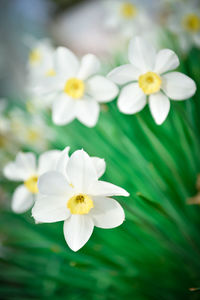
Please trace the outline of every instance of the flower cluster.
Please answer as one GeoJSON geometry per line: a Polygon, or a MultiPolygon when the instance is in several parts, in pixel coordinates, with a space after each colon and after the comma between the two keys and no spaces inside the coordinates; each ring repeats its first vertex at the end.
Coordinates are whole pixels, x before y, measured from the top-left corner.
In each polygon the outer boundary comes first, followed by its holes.
{"type": "MultiPolygon", "coordinates": [[[[51,109],[53,123],[57,125],[65,125],[77,119],[87,127],[93,127],[97,124],[102,104],[117,99],[117,107],[121,113],[130,115],[138,113],[148,104],[152,117],[157,125],[161,125],[167,118],[170,108],[170,99],[179,101],[191,98],[196,93],[196,84],[191,78],[182,73],[174,71],[179,65],[179,59],[175,52],[169,49],[162,49],[157,52],[151,43],[141,35],[136,35],[129,41],[128,52],[128,64],[119,64],[114,69],[103,75],[100,61],[96,55],[89,53],[80,58],[75,55],[70,49],[63,47],[54,48],[50,41],[46,39],[32,44],[27,66],[28,74],[28,87],[26,92],[31,96],[32,101],[27,103],[27,110],[31,113],[35,102],[42,109],[46,108],[51,109]]],[[[102,228],[113,228],[122,224],[125,218],[124,210],[112,196],[129,196],[128,192],[122,188],[99,179],[105,172],[105,161],[97,157],[90,157],[84,150],[77,150],[69,157],[69,146],[62,151],[58,150],[47,151],[40,155],[37,164],[35,154],[31,152],[21,152],[17,154],[15,161],[7,164],[4,169],[4,176],[10,180],[22,182],[14,192],[11,206],[14,213],[24,213],[32,207],[32,215],[36,223],[48,223],[64,221],[64,237],[69,247],[74,251],[79,250],[89,239],[95,226],[102,228]]],[[[145,11],[133,1],[126,2],[121,1],[105,1],[108,12],[111,7],[109,22],[105,23],[111,29],[122,30],[127,38],[132,35],[143,31],[142,26],[149,28],[153,26],[147,17],[145,11]],[[135,24],[140,24],[139,28],[135,24]]],[[[36,131],[32,119],[29,123],[21,122],[22,116],[15,112],[11,117],[10,127],[15,135],[19,134],[22,143],[37,150],[46,150],[47,146],[46,142],[52,138],[47,126],[39,122],[36,131]]],[[[200,18],[198,12],[192,11],[185,14],[180,10],[181,17],[176,20],[180,23],[185,34],[193,36],[190,40],[200,45],[200,18]]],[[[173,27],[179,29],[178,25],[173,27]]]]}
{"type": "MultiPolygon", "coordinates": [[[[89,127],[94,126],[97,122],[99,114],[99,103],[105,103],[114,99],[118,93],[118,88],[112,81],[100,75],[94,75],[99,71],[100,65],[98,58],[94,55],[88,54],[83,57],[81,61],[67,48],[59,47],[52,55],[51,60],[48,55],[47,62],[44,57],[44,62],[41,62],[42,66],[39,67],[37,79],[31,85],[36,94],[45,97],[50,97],[52,100],[52,117],[55,124],[60,125],[67,124],[76,118],[85,125],[89,127]]],[[[33,73],[36,74],[35,66],[34,68],[33,73]]],[[[40,53],[40,49],[34,50],[40,53]]]]}
{"type": "Polygon", "coordinates": [[[113,196],[129,196],[128,192],[117,186],[107,182],[98,179],[104,174],[106,166],[104,160],[96,157],[90,157],[85,151],[81,150],[76,151],[69,157],[69,147],[66,147],[63,151],[53,150],[43,153],[39,158],[37,167],[36,164],[36,156],[32,153],[19,153],[14,162],[10,162],[4,169],[4,174],[8,179],[16,181],[24,182],[18,186],[13,194],[12,205],[13,211],[17,213],[23,213],[33,206],[32,213],[36,223],[48,223],[64,221],[64,235],[67,243],[73,251],[79,250],[89,239],[95,226],[102,228],[113,228],[122,224],[125,218],[124,211],[118,202],[110,197],[113,196]]]}
{"type": "MultiPolygon", "coordinates": [[[[148,102],[152,116],[158,125],[162,124],[165,120],[169,112],[170,106],[169,98],[172,100],[184,100],[189,98],[194,95],[196,88],[194,81],[187,76],[179,72],[169,72],[179,66],[179,60],[176,54],[171,49],[165,49],[161,50],[157,53],[153,46],[144,39],[140,37],[134,37],[129,44],[128,56],[130,64],[123,65],[118,67],[109,73],[107,78],[97,74],[101,64],[95,55],[89,54],[85,55],[80,62],[76,56],[67,48],[59,47],[52,55],[51,60],[48,51],[47,61],[41,62],[38,72],[37,80],[34,80],[34,90],[39,95],[52,98],[52,114],[53,122],[58,125],[63,125],[69,123],[76,118],[85,125],[89,127],[95,126],[98,120],[100,108],[99,103],[105,103],[111,101],[118,96],[119,90],[116,84],[121,86],[127,84],[121,90],[118,99],[118,107],[121,112],[127,114],[133,114],[138,112],[143,109],[148,102]]],[[[36,50],[39,56],[40,49],[36,50]]],[[[34,75],[36,71],[34,66],[34,75]]]]}

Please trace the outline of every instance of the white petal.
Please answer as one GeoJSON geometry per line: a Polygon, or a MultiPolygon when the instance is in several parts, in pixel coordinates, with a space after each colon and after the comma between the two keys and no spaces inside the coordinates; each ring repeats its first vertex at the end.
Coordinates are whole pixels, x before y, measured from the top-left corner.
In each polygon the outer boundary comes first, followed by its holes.
{"type": "Polygon", "coordinates": [[[32,172],[36,170],[36,158],[34,154],[34,153],[29,152],[25,153],[21,152],[17,155],[16,159],[16,163],[18,167],[22,168],[28,172],[32,172]]]}
{"type": "Polygon", "coordinates": [[[45,151],[42,155],[40,155],[38,163],[38,174],[41,175],[46,172],[50,170],[55,170],[56,168],[57,163],[59,158],[60,158],[61,152],[62,151],[56,150],[45,151]]]}
{"type": "Polygon", "coordinates": [[[48,223],[62,221],[66,220],[70,215],[70,213],[68,209],[67,208],[67,199],[63,197],[53,196],[47,196],[39,195],[32,210],[32,215],[36,221],[37,222],[41,222],[48,223]]]}
{"type": "Polygon", "coordinates": [[[49,77],[45,77],[41,79],[38,82],[38,77],[36,83],[32,83],[31,91],[38,97],[43,96],[47,96],[55,94],[61,90],[64,83],[64,80],[60,78],[60,77],[58,74],[57,76],[49,77]]]}
{"type": "Polygon", "coordinates": [[[82,57],[80,68],[78,72],[77,77],[83,80],[84,80],[88,78],[92,75],[98,72],[98,71],[100,67],[100,63],[98,59],[95,55],[91,54],[86,54],[88,55],[83,56],[83,59],[82,57]]]}
{"type": "Polygon", "coordinates": [[[86,152],[82,150],[76,150],[71,156],[67,165],[67,174],[70,180],[70,183],[79,191],[87,193],[89,185],[98,179],[97,177],[97,173],[93,164],[92,160],[86,152]]]}
{"type": "Polygon", "coordinates": [[[8,179],[18,181],[24,180],[23,181],[36,174],[36,159],[34,154],[32,153],[23,153],[21,152],[17,154],[15,162],[11,162],[6,165],[4,169],[4,174],[8,179]]]}
{"type": "Polygon", "coordinates": [[[56,196],[63,196],[68,195],[71,191],[71,187],[69,186],[67,181],[63,174],[60,173],[56,171],[49,171],[39,177],[38,182],[38,188],[40,193],[45,195],[56,196]]]}
{"type": "Polygon", "coordinates": [[[69,153],[70,147],[66,147],[61,153],[59,158],[57,162],[56,168],[56,172],[57,171],[61,173],[66,176],[66,167],[69,160],[69,153]]]}
{"type": "Polygon", "coordinates": [[[87,215],[72,215],[69,219],[64,222],[64,236],[66,241],[68,245],[73,251],[77,251],[85,245],[89,239],[93,231],[94,225],[92,219],[87,215]]]}
{"type": "Polygon", "coordinates": [[[163,93],[159,92],[160,93],[153,94],[149,96],[149,105],[151,113],[155,121],[158,125],[162,124],[165,120],[169,112],[170,106],[170,102],[167,96],[166,97],[163,93]]]}
{"type": "Polygon", "coordinates": [[[138,112],[143,109],[146,104],[146,96],[143,92],[138,85],[138,83],[133,83],[126,86],[122,89],[120,94],[118,100],[117,104],[119,109],[122,113],[129,114],[133,114],[138,112]]]}
{"type": "Polygon", "coordinates": [[[11,162],[9,163],[5,166],[3,170],[4,176],[10,180],[17,181],[22,181],[28,178],[27,177],[26,171],[24,174],[23,171],[19,169],[15,162],[11,162]]]}
{"type": "Polygon", "coordinates": [[[130,41],[128,55],[129,53],[129,61],[137,68],[143,72],[145,72],[153,70],[155,62],[156,54],[155,50],[152,46],[151,44],[150,44],[144,39],[140,37],[135,37],[130,41]]]}
{"type": "Polygon", "coordinates": [[[120,204],[115,200],[111,198],[101,197],[94,197],[93,200],[94,204],[94,208],[92,208],[89,214],[90,214],[94,222],[94,225],[101,228],[113,228],[119,226],[124,222],[125,216],[124,211],[120,204]]]}
{"type": "Polygon", "coordinates": [[[129,196],[129,194],[127,191],[120,187],[110,183],[103,181],[96,181],[90,186],[89,190],[89,194],[93,196],[129,196]]]}
{"type": "Polygon", "coordinates": [[[129,64],[125,64],[127,65],[123,65],[112,70],[107,76],[108,78],[117,84],[122,85],[124,84],[132,81],[137,80],[141,72],[136,68],[133,65],[129,64]]]}
{"type": "Polygon", "coordinates": [[[154,71],[159,74],[161,74],[167,71],[173,70],[174,69],[178,67],[180,63],[179,64],[179,59],[175,52],[169,49],[161,49],[156,56],[155,68],[154,71]]]}
{"type": "Polygon", "coordinates": [[[106,165],[105,160],[97,157],[93,157],[91,158],[97,173],[98,178],[99,178],[105,173],[106,165]]]}
{"type": "Polygon", "coordinates": [[[162,76],[162,88],[168,97],[173,100],[184,100],[189,98],[193,96],[196,91],[196,85],[194,81],[189,77],[181,73],[177,72],[172,72],[162,76]]]}
{"type": "Polygon", "coordinates": [[[96,124],[98,120],[100,108],[99,109],[99,104],[93,99],[80,99],[82,100],[77,100],[76,111],[76,117],[80,122],[89,127],[94,127],[96,124]]]}
{"type": "Polygon", "coordinates": [[[106,78],[98,75],[91,78],[87,81],[87,88],[86,86],[87,92],[88,94],[99,102],[108,102],[112,100],[117,96],[118,92],[118,88],[113,82],[106,78]]]}
{"type": "Polygon", "coordinates": [[[79,62],[77,58],[74,54],[74,53],[69,50],[69,49],[62,47],[60,47],[56,50],[54,59],[55,61],[55,69],[56,73],[61,74],[63,74],[66,78],[66,79],[70,77],[74,77],[77,73],[79,66],[79,62]]]}
{"type": "Polygon", "coordinates": [[[17,187],[13,195],[11,206],[13,211],[16,213],[22,213],[30,209],[33,204],[34,200],[33,195],[28,191],[24,185],[21,185],[17,187]]]}
{"type": "Polygon", "coordinates": [[[59,96],[59,98],[54,101],[52,109],[52,114],[53,122],[57,125],[62,125],[70,123],[75,117],[76,105],[76,101],[70,98],[66,95],[63,94],[59,96]]]}

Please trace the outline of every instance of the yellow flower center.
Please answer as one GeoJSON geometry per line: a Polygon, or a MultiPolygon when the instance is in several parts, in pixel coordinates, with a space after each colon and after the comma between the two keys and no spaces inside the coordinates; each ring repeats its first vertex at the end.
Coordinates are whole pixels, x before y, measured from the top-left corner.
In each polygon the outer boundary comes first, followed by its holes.
{"type": "Polygon", "coordinates": [[[29,57],[29,62],[33,64],[36,63],[40,62],[42,57],[42,56],[39,50],[38,49],[34,49],[30,52],[29,57]]]}
{"type": "Polygon", "coordinates": [[[186,30],[190,32],[195,33],[199,31],[200,31],[200,17],[198,15],[194,14],[190,14],[186,15],[183,19],[183,25],[186,30]]]}
{"type": "Polygon", "coordinates": [[[35,111],[35,105],[34,107],[33,101],[29,100],[28,100],[25,105],[26,106],[26,110],[30,113],[33,114],[35,111]]]}
{"type": "Polygon", "coordinates": [[[148,95],[155,93],[159,91],[162,83],[162,81],[159,75],[153,72],[148,72],[140,76],[138,81],[139,85],[139,86],[147,96],[148,95]]]}
{"type": "Polygon", "coordinates": [[[71,97],[75,99],[78,99],[83,97],[85,89],[85,85],[83,81],[77,78],[70,78],[66,83],[64,88],[64,92],[70,96],[71,97]]]}
{"type": "Polygon", "coordinates": [[[54,69],[49,69],[45,74],[46,77],[51,77],[56,75],[56,73],[54,69]]]}
{"type": "Polygon", "coordinates": [[[33,129],[29,129],[27,133],[27,141],[30,142],[34,142],[38,141],[41,137],[41,135],[40,131],[35,130],[33,129]]]}
{"type": "Polygon", "coordinates": [[[85,194],[78,194],[80,195],[76,195],[70,198],[67,203],[67,208],[70,210],[71,214],[88,214],[90,210],[90,209],[94,207],[92,199],[87,195],[85,194]]]}
{"type": "Polygon", "coordinates": [[[130,19],[134,17],[136,15],[137,11],[136,7],[131,3],[127,2],[126,2],[122,4],[120,9],[121,15],[125,18],[130,19]]]}
{"type": "Polygon", "coordinates": [[[27,180],[24,182],[25,187],[32,193],[35,194],[39,193],[38,192],[38,185],[37,187],[38,176],[33,176],[31,177],[27,180]]]}

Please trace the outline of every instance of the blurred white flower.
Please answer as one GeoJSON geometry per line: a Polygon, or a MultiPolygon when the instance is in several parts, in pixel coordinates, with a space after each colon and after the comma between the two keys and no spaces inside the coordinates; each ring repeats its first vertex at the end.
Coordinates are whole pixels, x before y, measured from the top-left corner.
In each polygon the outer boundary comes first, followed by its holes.
{"type": "Polygon", "coordinates": [[[54,101],[52,107],[52,115],[54,123],[58,125],[62,125],[70,123],[74,119],[76,118],[85,125],[89,127],[95,126],[97,122],[100,108],[98,103],[104,103],[112,100],[118,95],[118,88],[111,80],[99,75],[95,75],[98,71],[100,67],[100,63],[96,56],[90,54],[84,55],[80,63],[76,56],[67,48],[59,47],[55,52],[53,69],[54,73],[52,76],[46,76],[38,87],[38,92],[42,95],[54,95],[54,101]]]}
{"type": "Polygon", "coordinates": [[[118,100],[118,107],[121,112],[127,114],[133,114],[138,112],[143,109],[148,102],[152,116],[157,124],[159,125],[163,123],[167,116],[170,108],[170,103],[169,98],[172,100],[184,100],[193,96],[196,90],[196,84],[191,78],[179,72],[168,72],[178,67],[179,63],[179,60],[177,56],[172,50],[168,49],[160,50],[157,54],[154,48],[150,44],[140,37],[136,37],[130,41],[128,53],[130,64],[120,66],[111,71],[108,75],[108,78],[120,85],[128,84],[121,90],[118,100]]]}
{"type": "Polygon", "coordinates": [[[13,195],[12,202],[11,206],[13,211],[17,213],[22,213],[26,211],[31,208],[35,200],[38,196],[38,187],[37,185],[38,177],[49,170],[53,170],[55,167],[61,152],[57,150],[51,150],[42,154],[39,158],[37,167],[36,162],[36,156],[32,153],[23,153],[21,152],[17,154],[15,161],[7,164],[4,169],[4,176],[10,180],[15,181],[22,181],[23,183],[18,186],[15,191],[13,195]]]}
{"type": "Polygon", "coordinates": [[[42,222],[49,223],[53,222],[64,221],[64,236],[69,247],[74,251],[79,250],[89,239],[93,231],[94,226],[102,228],[111,228],[116,227],[122,224],[125,218],[123,209],[116,200],[108,197],[116,195],[128,196],[129,194],[123,189],[110,183],[99,180],[105,170],[105,164],[104,160],[97,158],[91,158],[87,153],[82,150],[78,150],[73,153],[69,159],[66,154],[66,150],[61,156],[56,171],[49,171],[40,177],[38,183],[39,192],[41,193],[32,210],[32,214],[37,222],[42,222]]]}
{"type": "Polygon", "coordinates": [[[136,34],[141,34],[145,33],[148,28],[149,32],[154,25],[150,17],[151,13],[147,14],[145,10],[141,5],[141,2],[132,0],[127,1],[121,0],[107,0],[109,1],[104,1],[106,10],[105,26],[109,29],[116,30],[126,37],[130,38],[136,34]]]}
{"type": "Polygon", "coordinates": [[[179,44],[183,52],[187,52],[194,46],[200,48],[200,10],[199,5],[195,5],[194,1],[193,3],[189,2],[189,3],[183,5],[183,3],[176,3],[176,4],[167,21],[167,27],[175,34],[179,44]]]}
{"type": "MultiPolygon", "coordinates": [[[[15,136],[15,138],[18,142],[20,144],[24,147],[30,147],[35,150],[38,151],[43,151],[47,149],[48,147],[49,139],[50,141],[54,137],[54,133],[50,127],[46,125],[45,121],[43,120],[39,114],[27,114],[26,111],[20,110],[22,109],[14,108],[9,114],[10,125],[10,129],[11,133],[15,136]]],[[[31,108],[27,107],[30,113],[31,108]]]]}
{"type": "Polygon", "coordinates": [[[28,75],[28,79],[26,91],[28,97],[32,99],[33,104],[37,110],[37,108],[49,107],[52,102],[52,96],[46,96],[37,95],[36,89],[38,85],[44,77],[52,76],[54,75],[53,64],[53,55],[55,51],[54,47],[49,39],[36,40],[32,37],[28,36],[26,39],[26,43],[30,49],[28,62],[27,67],[28,75]]]}
{"type": "Polygon", "coordinates": [[[36,78],[37,76],[42,77],[46,74],[51,72],[53,66],[52,57],[53,54],[55,50],[54,49],[50,40],[49,39],[35,40],[34,38],[28,37],[26,39],[27,41],[28,39],[27,44],[29,44],[30,49],[28,63],[28,69],[30,73],[30,75],[36,78]]]}

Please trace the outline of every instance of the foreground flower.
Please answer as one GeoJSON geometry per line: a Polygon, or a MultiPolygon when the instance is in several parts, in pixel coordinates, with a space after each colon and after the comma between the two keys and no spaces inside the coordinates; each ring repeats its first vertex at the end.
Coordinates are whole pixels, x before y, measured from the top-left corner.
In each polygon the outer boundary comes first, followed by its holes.
{"type": "Polygon", "coordinates": [[[94,126],[97,122],[99,114],[99,103],[112,101],[117,96],[118,92],[117,86],[110,80],[102,76],[93,74],[98,72],[100,65],[99,61],[96,56],[89,54],[84,56],[80,63],[76,56],[67,48],[60,47],[56,50],[54,58],[54,64],[51,76],[46,76],[38,87],[38,92],[42,95],[54,95],[54,100],[52,108],[53,122],[58,125],[63,125],[69,123],[76,118],[85,125],[89,127],[94,126]]]}
{"type": "Polygon", "coordinates": [[[155,49],[142,38],[137,37],[132,39],[129,46],[129,60],[131,64],[124,65],[116,68],[108,74],[108,77],[116,83],[120,85],[128,84],[122,89],[118,99],[118,107],[121,112],[127,114],[133,114],[142,110],[148,102],[152,116],[158,125],[162,124],[165,120],[169,112],[170,106],[169,98],[172,100],[184,100],[189,98],[194,95],[196,88],[195,82],[187,76],[179,72],[167,72],[177,68],[179,64],[179,60],[176,54],[172,50],[166,49],[161,50],[156,54],[155,49]]]}
{"type": "Polygon", "coordinates": [[[22,213],[26,211],[31,208],[35,200],[38,196],[38,188],[37,184],[38,178],[41,175],[46,171],[54,169],[61,152],[57,150],[52,150],[44,153],[40,156],[38,162],[38,167],[36,164],[36,156],[32,153],[23,153],[21,152],[17,154],[15,161],[7,164],[4,169],[4,175],[9,179],[15,181],[22,181],[23,183],[18,186],[15,191],[13,195],[12,202],[11,206],[13,211],[17,213],[22,213]]]}
{"type": "Polygon", "coordinates": [[[119,196],[128,196],[129,194],[123,189],[110,183],[98,180],[105,170],[105,163],[103,159],[89,157],[87,153],[82,150],[78,150],[72,154],[70,158],[64,152],[59,161],[56,171],[50,171],[46,173],[39,178],[38,187],[41,195],[35,204],[32,210],[32,214],[37,222],[44,222],[48,223],[53,222],[64,221],[64,236],[69,247],[74,251],[79,250],[89,239],[93,231],[94,226],[102,228],[112,228],[120,225],[124,220],[124,211],[117,201],[109,197],[114,195],[119,196]]]}

